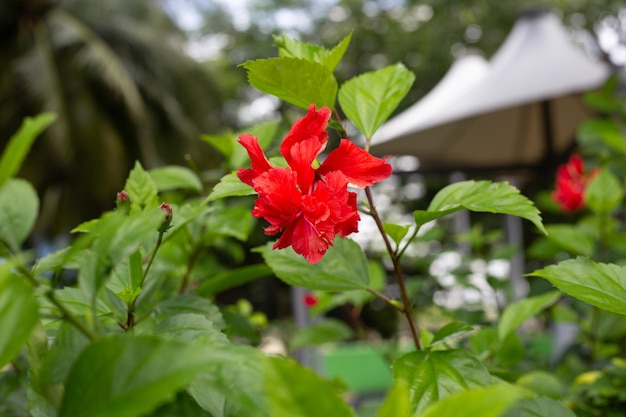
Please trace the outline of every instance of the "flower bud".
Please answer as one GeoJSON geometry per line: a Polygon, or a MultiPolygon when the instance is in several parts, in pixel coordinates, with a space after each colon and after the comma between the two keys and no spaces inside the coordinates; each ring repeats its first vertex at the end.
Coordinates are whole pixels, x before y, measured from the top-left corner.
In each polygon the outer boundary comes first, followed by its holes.
{"type": "Polygon", "coordinates": [[[173,216],[173,212],[171,206],[167,203],[163,202],[158,208],[165,212],[165,217],[163,222],[159,228],[158,231],[162,233],[166,232],[169,228],[171,224],[173,216]]]}
{"type": "Polygon", "coordinates": [[[123,191],[121,191],[117,193],[116,204],[117,209],[127,214],[129,213],[131,205],[130,197],[129,197],[128,193],[122,190],[123,191]]]}

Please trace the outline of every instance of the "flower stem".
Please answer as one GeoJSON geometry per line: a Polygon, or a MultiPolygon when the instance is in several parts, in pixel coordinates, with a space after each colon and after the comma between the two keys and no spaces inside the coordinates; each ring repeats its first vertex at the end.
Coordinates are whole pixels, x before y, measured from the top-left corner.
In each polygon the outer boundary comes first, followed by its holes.
{"type": "Polygon", "coordinates": [[[380,292],[369,287],[367,287],[366,290],[367,291],[386,302],[400,312],[404,314],[404,307],[400,305],[398,305],[396,301],[390,298],[384,294],[380,292]]]}
{"type": "Polygon", "coordinates": [[[365,191],[370,206],[371,214],[381,234],[388,252],[391,258],[394,268],[394,274],[400,290],[403,304],[403,312],[408,322],[415,345],[418,350],[422,350],[422,347],[419,330],[413,316],[411,305],[408,296],[404,280],[400,263],[400,259],[398,255],[394,250],[388,237],[385,232],[381,219],[375,207],[372,194],[370,188],[366,186],[365,191]]]}
{"type": "MultiPolygon", "coordinates": [[[[163,240],[164,231],[158,230],[158,238],[147,265],[139,284],[139,288],[142,288],[145,280],[154,260],[163,240]]],[[[126,325],[126,329],[131,329],[136,324],[135,317],[135,308],[138,295],[130,302],[128,308],[126,325]]]]}

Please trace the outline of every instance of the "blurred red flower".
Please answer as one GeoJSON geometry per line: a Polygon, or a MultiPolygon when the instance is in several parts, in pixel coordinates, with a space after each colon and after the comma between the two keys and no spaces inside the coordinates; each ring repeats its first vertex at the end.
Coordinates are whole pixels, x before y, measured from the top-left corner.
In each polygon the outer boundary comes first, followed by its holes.
{"type": "Polygon", "coordinates": [[[319,299],[313,294],[311,293],[307,293],[303,295],[303,299],[302,300],[305,306],[309,308],[313,308],[319,303],[319,299]]]}
{"type": "Polygon", "coordinates": [[[560,166],[557,171],[555,189],[552,194],[552,198],[558,205],[561,210],[565,212],[576,211],[584,206],[584,192],[589,181],[599,172],[598,167],[589,171],[585,171],[584,161],[580,155],[575,154],[570,157],[567,163],[560,166]]]}
{"type": "Polygon", "coordinates": [[[309,107],[307,115],[295,122],[281,144],[280,151],[289,167],[276,167],[271,164],[258,144],[258,138],[248,134],[240,135],[239,142],[246,148],[252,163],[252,169],[239,169],[238,176],[241,181],[253,187],[258,194],[252,214],[256,217],[266,219],[271,224],[264,230],[268,236],[284,231],[273,247],[279,249],[292,246],[295,252],[302,255],[311,263],[319,262],[338,233],[342,238],[358,230],[357,195],[346,188],[350,185],[362,188],[383,180],[391,175],[392,167],[382,159],[376,158],[346,139],[342,139],[338,148],[332,151],[318,168],[313,168],[313,163],[328,143],[328,134],[325,129],[331,114],[330,109],[324,107],[317,111],[314,103],[309,107]]]}

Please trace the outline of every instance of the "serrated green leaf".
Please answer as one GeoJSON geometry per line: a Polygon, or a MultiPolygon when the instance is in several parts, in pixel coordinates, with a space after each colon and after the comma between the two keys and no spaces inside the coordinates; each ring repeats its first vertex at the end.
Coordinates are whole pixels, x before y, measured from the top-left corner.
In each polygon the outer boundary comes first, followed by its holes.
{"type": "Polygon", "coordinates": [[[546,398],[525,398],[517,402],[502,415],[502,417],[576,417],[576,415],[562,404],[554,400],[546,398]]]}
{"type": "Polygon", "coordinates": [[[418,415],[430,405],[461,391],[487,386],[492,383],[492,378],[485,366],[467,350],[444,350],[442,351],[417,351],[402,356],[394,360],[392,367],[394,380],[403,381],[409,386],[411,405],[414,415],[418,415]]]}
{"type": "Polygon", "coordinates": [[[565,293],[592,305],[611,312],[626,315],[626,267],[611,264],[597,263],[587,258],[579,257],[577,258],[561,262],[533,272],[529,275],[543,278],[549,281],[556,287],[565,293]]]}
{"type": "Polygon", "coordinates": [[[11,273],[11,268],[8,264],[0,265],[0,369],[15,357],[26,343],[39,318],[38,306],[31,287],[21,277],[11,273]]]}
{"type": "Polygon", "coordinates": [[[360,75],[344,83],[339,91],[339,102],[345,114],[367,138],[371,138],[379,127],[386,121],[410,89],[415,77],[403,64],[395,64],[379,70],[360,75]]]}
{"type": "Polygon", "coordinates": [[[241,65],[248,71],[248,80],[251,86],[261,91],[275,96],[293,105],[306,109],[312,104],[316,104],[318,108],[323,107],[334,108],[338,87],[336,79],[330,70],[321,64],[297,58],[282,57],[249,61],[241,65]]]}
{"type": "Polygon", "coordinates": [[[264,361],[265,393],[268,403],[269,414],[273,417],[316,417],[323,415],[337,417],[354,417],[354,414],[344,401],[333,391],[333,387],[308,368],[304,368],[291,359],[286,358],[266,357],[264,361]]]}
{"type": "Polygon", "coordinates": [[[376,417],[409,417],[412,415],[410,401],[409,402],[410,395],[408,385],[402,381],[397,381],[392,387],[387,394],[380,409],[378,411],[376,417]]]}
{"type": "Polygon", "coordinates": [[[56,119],[56,115],[52,113],[43,113],[32,118],[27,116],[23,121],[19,129],[9,140],[0,159],[0,188],[11,178],[17,173],[22,163],[29,151],[35,139],[42,132],[56,119]]]}
{"type": "Polygon", "coordinates": [[[500,417],[504,411],[510,407],[517,401],[527,396],[522,390],[511,385],[499,384],[485,388],[467,391],[449,397],[435,404],[427,409],[420,417],[500,417]]]}
{"type": "Polygon", "coordinates": [[[330,71],[334,71],[340,62],[344,55],[350,43],[352,35],[352,30],[348,35],[341,40],[336,46],[331,49],[325,58],[323,63],[330,71]]]}
{"type": "Polygon", "coordinates": [[[402,240],[407,234],[411,226],[409,225],[400,225],[389,223],[384,223],[383,226],[385,232],[396,244],[400,244],[402,240]]]}
{"type": "Polygon", "coordinates": [[[324,319],[324,320],[301,329],[296,332],[290,342],[290,349],[295,350],[305,347],[316,346],[331,342],[339,342],[349,339],[353,334],[352,330],[344,323],[335,319],[324,319]]]}
{"type": "Polygon", "coordinates": [[[279,55],[282,57],[288,57],[299,58],[320,63],[333,73],[346,51],[351,39],[352,32],[344,38],[331,50],[318,45],[303,42],[290,38],[285,35],[274,37],[275,42],[279,49],[279,55]]]}
{"type": "Polygon", "coordinates": [[[6,182],[0,188],[0,242],[3,241],[14,251],[18,251],[22,243],[29,235],[34,225],[38,215],[39,209],[39,200],[36,192],[30,183],[21,179],[11,179],[6,182]]]}
{"type": "Polygon", "coordinates": [[[220,182],[215,186],[204,203],[206,203],[227,197],[240,196],[245,196],[255,194],[254,189],[240,180],[235,173],[230,173],[221,178],[220,182]]]}
{"type": "Polygon", "coordinates": [[[271,242],[255,250],[262,254],[266,262],[272,269],[278,278],[291,285],[315,290],[338,291],[360,289],[366,289],[369,282],[369,270],[366,258],[360,246],[353,240],[337,238],[334,242],[334,246],[330,247],[321,261],[311,264],[300,255],[295,253],[291,247],[280,250],[273,250],[271,242]]]}
{"type": "Polygon", "coordinates": [[[230,236],[241,241],[246,241],[251,231],[254,224],[254,219],[249,209],[241,206],[234,206],[230,207],[220,207],[213,210],[208,217],[206,225],[207,229],[213,234],[218,235],[230,236]]]}
{"type": "Polygon", "coordinates": [[[561,296],[560,291],[553,291],[540,295],[526,298],[515,302],[507,306],[501,316],[498,325],[498,335],[500,340],[504,340],[509,334],[513,332],[527,320],[556,302],[561,296]]]}
{"type": "Polygon", "coordinates": [[[92,343],[82,351],[70,369],[65,385],[65,393],[58,417],[72,417],[82,415],[93,417],[133,417],[144,415],[171,398],[176,392],[192,382],[194,378],[206,369],[210,354],[194,344],[148,336],[137,336],[121,335],[98,340],[92,343]]]}
{"type": "Polygon", "coordinates": [[[200,179],[191,169],[180,166],[166,166],[149,170],[148,172],[152,179],[158,191],[165,191],[175,189],[188,189],[196,191],[202,191],[202,183],[200,179]]]}
{"type": "Polygon", "coordinates": [[[203,316],[208,320],[215,325],[218,330],[223,330],[226,326],[223,317],[218,307],[211,300],[192,294],[186,294],[173,296],[161,303],[158,307],[158,312],[160,316],[165,318],[170,316],[182,314],[197,314],[203,316]]]}
{"type": "Polygon", "coordinates": [[[220,345],[228,344],[229,342],[225,334],[220,331],[217,325],[208,319],[205,315],[193,313],[183,313],[181,314],[175,314],[167,317],[154,328],[154,333],[163,337],[170,338],[176,340],[185,340],[189,341],[201,338],[203,346],[209,347],[213,348],[220,345]]]}
{"type": "Polygon", "coordinates": [[[435,334],[432,341],[428,346],[430,348],[443,343],[453,338],[455,338],[473,331],[475,329],[466,323],[460,322],[450,322],[438,330],[435,334]]]}
{"type": "Polygon", "coordinates": [[[477,212],[487,212],[512,215],[524,218],[530,221],[541,231],[545,234],[545,229],[542,223],[539,211],[530,200],[521,194],[517,188],[506,182],[476,181],[471,180],[458,182],[445,187],[436,194],[429,206],[426,213],[421,212],[420,217],[424,218],[427,214],[431,216],[430,220],[440,217],[459,210],[466,209],[477,212]]]}
{"type": "Polygon", "coordinates": [[[559,246],[562,249],[566,250],[572,254],[575,255],[591,256],[595,249],[595,243],[593,238],[573,225],[563,224],[552,224],[546,226],[547,234],[548,234],[547,239],[559,246]]]}
{"type": "Polygon", "coordinates": [[[624,197],[624,193],[621,185],[617,178],[607,169],[602,169],[589,183],[586,188],[584,194],[584,201],[590,209],[596,213],[608,214],[617,208],[624,197]]]}
{"type": "Polygon", "coordinates": [[[149,173],[144,170],[139,161],[136,161],[134,168],[131,171],[123,189],[129,194],[131,205],[131,212],[141,211],[147,208],[152,208],[158,206],[158,191],[155,183],[149,173]]]}

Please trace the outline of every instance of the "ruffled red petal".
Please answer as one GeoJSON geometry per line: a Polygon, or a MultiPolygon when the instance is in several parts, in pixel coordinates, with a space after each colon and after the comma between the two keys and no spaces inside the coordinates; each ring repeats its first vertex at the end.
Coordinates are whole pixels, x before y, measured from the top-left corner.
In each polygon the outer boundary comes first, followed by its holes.
{"type": "Polygon", "coordinates": [[[317,170],[318,175],[323,176],[333,171],[340,171],[347,177],[350,184],[360,188],[370,186],[387,178],[391,175],[392,169],[391,165],[386,163],[386,159],[381,159],[373,156],[347,139],[342,139],[338,148],[332,151],[317,170]]]}
{"type": "Polygon", "coordinates": [[[302,195],[296,186],[296,174],[289,168],[272,168],[255,178],[254,183],[254,189],[259,195],[256,201],[252,214],[256,217],[266,219],[270,224],[265,230],[266,234],[271,235],[275,234],[294,221],[301,215],[301,201],[302,195]]]}
{"type": "Polygon", "coordinates": [[[264,153],[258,142],[258,138],[247,133],[239,136],[238,142],[246,149],[251,160],[252,168],[250,169],[246,169],[240,168],[237,174],[239,179],[246,184],[253,186],[253,179],[272,168],[271,164],[264,153]]]}
{"type": "Polygon", "coordinates": [[[280,151],[287,161],[290,166],[292,162],[292,155],[291,150],[294,145],[303,141],[314,138],[319,144],[318,150],[316,155],[323,151],[328,140],[328,134],[325,130],[331,115],[330,109],[323,107],[316,111],[316,104],[311,104],[306,115],[295,122],[290,131],[286,136],[281,144],[280,151]]]}

